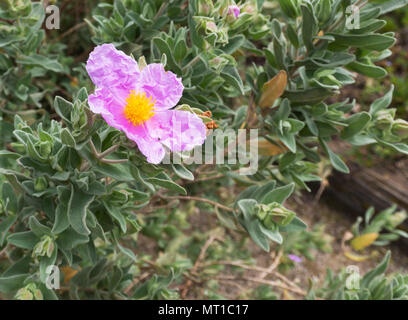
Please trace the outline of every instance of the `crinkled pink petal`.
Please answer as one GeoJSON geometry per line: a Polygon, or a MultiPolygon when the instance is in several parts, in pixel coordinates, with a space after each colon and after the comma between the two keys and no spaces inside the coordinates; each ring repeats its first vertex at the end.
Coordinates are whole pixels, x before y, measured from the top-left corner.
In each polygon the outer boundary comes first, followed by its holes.
{"type": "Polygon", "coordinates": [[[138,126],[132,126],[131,130],[125,131],[128,138],[134,141],[137,145],[141,153],[146,156],[146,158],[149,163],[158,164],[162,161],[165,155],[165,149],[159,140],[159,139],[150,136],[148,131],[145,125],[138,126]]]}
{"type": "Polygon", "coordinates": [[[104,87],[105,88],[97,88],[94,94],[91,94],[88,99],[88,103],[92,112],[100,114],[110,126],[114,127],[119,130],[123,131],[130,130],[132,126],[129,122],[124,115],[124,108],[126,104],[125,99],[126,95],[122,94],[115,95],[112,91],[104,87]]]}
{"type": "Polygon", "coordinates": [[[100,88],[104,87],[108,88],[115,87],[134,87],[139,77],[139,69],[135,60],[121,51],[116,49],[113,44],[104,44],[94,48],[90,55],[86,65],[86,69],[92,80],[95,85],[100,88]]]}
{"type": "Polygon", "coordinates": [[[146,127],[151,137],[160,140],[162,144],[169,148],[172,151],[178,152],[191,150],[196,146],[203,144],[206,137],[206,127],[202,120],[196,115],[186,111],[176,110],[171,110],[163,112],[159,112],[152,118],[146,122],[146,127]]]}
{"type": "Polygon", "coordinates": [[[92,111],[96,113],[100,113],[101,115],[110,126],[115,128],[124,132],[128,138],[136,143],[139,149],[146,157],[148,162],[155,164],[161,163],[165,155],[165,150],[159,139],[150,136],[144,125],[136,126],[132,124],[129,120],[125,118],[123,111],[123,104],[117,103],[114,98],[109,96],[109,90],[105,89],[97,89],[95,94],[89,95],[88,102],[92,111]]]}
{"type": "Polygon", "coordinates": [[[140,75],[140,88],[155,100],[155,108],[158,110],[164,110],[169,109],[175,106],[181,98],[184,87],[180,78],[170,71],[165,71],[163,64],[148,64],[142,71],[140,75]]]}

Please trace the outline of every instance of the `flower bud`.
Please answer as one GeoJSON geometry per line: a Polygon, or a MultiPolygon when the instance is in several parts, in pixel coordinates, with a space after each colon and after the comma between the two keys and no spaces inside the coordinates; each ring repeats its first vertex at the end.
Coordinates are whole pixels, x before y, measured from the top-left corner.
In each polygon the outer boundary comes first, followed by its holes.
{"type": "Polygon", "coordinates": [[[213,1],[211,0],[199,0],[198,7],[198,11],[197,15],[202,16],[209,16],[213,10],[214,8],[213,1]]]}
{"type": "Polygon", "coordinates": [[[23,154],[25,151],[25,145],[21,143],[16,142],[12,142],[10,145],[12,149],[21,154],[23,154]]]}
{"type": "Polygon", "coordinates": [[[41,241],[36,244],[33,250],[33,257],[45,256],[50,257],[51,257],[55,247],[53,241],[51,237],[47,236],[43,236],[41,241]]]}
{"type": "Polygon", "coordinates": [[[48,183],[46,178],[42,176],[37,178],[36,179],[34,183],[34,190],[38,192],[40,191],[44,191],[48,186],[48,183]]]}
{"type": "Polygon", "coordinates": [[[233,63],[229,57],[231,56],[222,54],[223,55],[219,55],[210,60],[209,61],[209,65],[210,67],[218,72],[222,72],[221,71],[224,67],[233,63]]]}
{"type": "Polygon", "coordinates": [[[7,13],[7,17],[12,18],[16,18],[20,16],[23,17],[28,15],[31,11],[31,1],[29,0],[6,0],[0,2],[0,8],[4,8],[6,13],[7,13]]]}
{"type": "Polygon", "coordinates": [[[294,212],[287,209],[283,206],[276,202],[274,202],[267,205],[263,204],[259,204],[257,207],[256,215],[263,223],[266,228],[271,229],[275,229],[277,225],[282,226],[289,224],[295,216],[294,212]]]}
{"type": "Polygon", "coordinates": [[[383,131],[388,130],[390,129],[394,121],[395,111],[396,110],[388,109],[387,110],[383,110],[379,111],[376,115],[376,128],[377,128],[383,131]]]}
{"type": "Polygon", "coordinates": [[[16,299],[19,300],[34,300],[34,296],[31,292],[31,291],[26,288],[26,287],[18,290],[15,296],[16,299]]]}
{"type": "Polygon", "coordinates": [[[256,7],[255,9],[254,5],[250,4],[247,4],[243,6],[242,11],[249,14],[253,14],[256,13],[256,7]]]}
{"type": "Polygon", "coordinates": [[[240,8],[236,5],[230,5],[228,8],[228,14],[229,16],[233,16],[234,18],[238,18],[240,14],[240,8]]]}
{"type": "Polygon", "coordinates": [[[18,290],[15,296],[16,300],[43,300],[43,296],[41,292],[34,283],[30,283],[25,287],[18,290]]]}
{"type": "Polygon", "coordinates": [[[52,143],[48,141],[41,141],[39,145],[39,152],[42,157],[47,158],[51,154],[52,150],[52,143]]]}
{"type": "Polygon", "coordinates": [[[207,21],[205,25],[206,31],[210,33],[214,33],[217,32],[217,25],[212,21],[207,21]]]}
{"type": "Polygon", "coordinates": [[[392,134],[396,135],[397,136],[403,140],[408,138],[408,122],[404,120],[400,119],[398,119],[393,122],[391,130],[392,134]]]}
{"type": "Polygon", "coordinates": [[[395,228],[403,222],[407,217],[407,213],[404,211],[399,211],[390,216],[387,222],[391,228],[395,228]]]}

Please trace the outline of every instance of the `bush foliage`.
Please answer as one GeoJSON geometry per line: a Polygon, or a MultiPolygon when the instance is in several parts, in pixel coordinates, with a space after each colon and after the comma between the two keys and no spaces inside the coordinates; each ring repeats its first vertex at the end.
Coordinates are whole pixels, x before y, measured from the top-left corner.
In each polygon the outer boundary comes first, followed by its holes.
{"type": "MultiPolygon", "coordinates": [[[[395,117],[395,109],[389,108],[393,95],[393,88],[366,108],[357,109],[355,100],[340,101],[337,97],[344,86],[354,83],[357,73],[372,78],[383,78],[388,72],[376,63],[388,57],[396,40],[393,32],[382,32],[383,15],[405,5],[407,1],[389,1],[376,4],[358,0],[321,0],[237,1],[241,11],[237,18],[229,12],[230,0],[213,1],[209,0],[140,0],[88,1],[84,7],[85,16],[78,21],[63,11],[73,9],[68,1],[55,1],[61,9],[61,24],[70,34],[46,29],[43,22],[47,17],[42,2],[26,0],[0,0],[0,145],[0,291],[7,297],[39,299],[73,298],[164,299],[178,298],[180,293],[173,287],[194,265],[207,236],[186,221],[186,214],[177,204],[191,199],[202,210],[208,211],[207,220],[216,217],[222,232],[247,235],[265,251],[275,250],[291,234],[305,229],[307,225],[283,204],[296,188],[309,190],[307,182],[319,180],[319,164],[327,158],[334,170],[349,173],[348,165],[331,148],[332,139],[340,139],[354,146],[378,144],[408,155],[408,123],[395,117]],[[200,165],[150,164],[127,137],[89,110],[87,103],[88,93],[94,90],[83,65],[94,45],[111,43],[136,59],[140,64],[158,62],[181,78],[185,87],[179,107],[199,114],[206,123],[221,129],[259,129],[259,167],[255,174],[247,176],[239,175],[240,164],[200,165]],[[60,266],[65,277],[64,290],[51,290],[44,286],[50,264],[60,266]],[[151,253],[139,245],[140,238],[149,238],[161,253],[149,278],[137,281],[151,262],[151,253]],[[347,8],[353,4],[360,9],[360,28],[349,28],[347,8]],[[240,190],[239,196],[229,195],[228,190],[240,190]]],[[[365,276],[363,280],[366,289],[341,298],[406,297],[407,279],[398,277],[392,279],[398,286],[390,289],[384,277],[365,276]]],[[[237,238],[231,237],[213,253],[214,261],[220,260],[224,254],[240,250],[237,238]]],[[[316,295],[326,298],[336,296],[330,290],[340,278],[329,278],[329,289],[316,295]]],[[[234,253],[239,259],[247,258],[244,251],[234,253]]]]}

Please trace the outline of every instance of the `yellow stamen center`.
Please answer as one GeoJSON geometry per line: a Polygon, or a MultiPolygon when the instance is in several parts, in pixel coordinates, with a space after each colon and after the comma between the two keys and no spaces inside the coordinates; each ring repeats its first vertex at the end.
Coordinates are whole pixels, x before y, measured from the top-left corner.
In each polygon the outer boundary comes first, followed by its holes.
{"type": "Polygon", "coordinates": [[[127,119],[135,125],[140,125],[149,119],[154,116],[154,105],[155,101],[152,101],[152,97],[147,97],[145,93],[137,93],[132,90],[126,99],[126,105],[124,110],[124,114],[127,119]]]}

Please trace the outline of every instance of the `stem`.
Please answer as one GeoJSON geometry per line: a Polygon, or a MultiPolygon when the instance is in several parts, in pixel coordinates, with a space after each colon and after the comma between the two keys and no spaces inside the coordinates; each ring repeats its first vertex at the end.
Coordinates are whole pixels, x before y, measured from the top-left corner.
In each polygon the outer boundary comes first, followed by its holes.
{"type": "Polygon", "coordinates": [[[154,21],[156,21],[163,13],[167,7],[168,5],[167,3],[163,3],[156,14],[153,20],[154,21]]]}
{"type": "Polygon", "coordinates": [[[122,163],[128,162],[128,159],[100,159],[101,162],[105,163],[109,163],[113,164],[122,163]]]}
{"type": "Polygon", "coordinates": [[[119,147],[119,145],[114,145],[104,151],[105,152],[99,153],[97,150],[91,138],[89,141],[89,144],[93,153],[98,160],[104,163],[112,163],[114,164],[119,163],[123,163],[128,161],[128,159],[105,159],[106,156],[112,153],[118,149],[119,147]]]}
{"type": "Polygon", "coordinates": [[[99,158],[101,159],[110,154],[118,149],[119,145],[117,144],[118,145],[113,145],[113,146],[107,149],[103,152],[99,154],[99,158]]]}
{"type": "Polygon", "coordinates": [[[183,200],[198,201],[210,204],[221,209],[231,212],[234,212],[234,209],[231,208],[223,205],[214,201],[208,199],[192,196],[167,196],[161,195],[159,194],[160,197],[167,200],[176,200],[174,199],[183,200]]]}
{"type": "Polygon", "coordinates": [[[183,73],[193,66],[201,59],[200,56],[201,55],[198,55],[192,59],[189,63],[182,68],[182,73],[183,73]]]}

